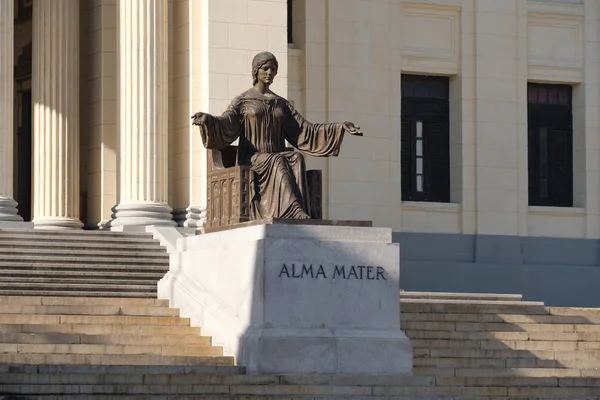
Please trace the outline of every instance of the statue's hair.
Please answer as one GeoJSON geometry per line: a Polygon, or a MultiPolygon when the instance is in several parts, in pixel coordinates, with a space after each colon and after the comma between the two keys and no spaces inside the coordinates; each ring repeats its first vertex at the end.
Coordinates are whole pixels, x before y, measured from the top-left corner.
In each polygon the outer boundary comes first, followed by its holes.
{"type": "Polygon", "coordinates": [[[268,52],[263,52],[256,54],[252,61],[252,70],[253,86],[258,82],[258,70],[265,64],[272,60],[275,65],[276,69],[278,69],[278,62],[276,58],[272,53],[268,52]]]}

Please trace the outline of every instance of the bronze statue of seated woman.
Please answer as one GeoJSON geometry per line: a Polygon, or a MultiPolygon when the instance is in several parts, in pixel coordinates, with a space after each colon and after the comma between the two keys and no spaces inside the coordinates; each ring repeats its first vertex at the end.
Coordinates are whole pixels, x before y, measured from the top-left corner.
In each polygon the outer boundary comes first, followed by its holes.
{"type": "Polygon", "coordinates": [[[238,164],[250,166],[254,178],[250,216],[252,220],[275,218],[290,219],[307,219],[311,216],[307,194],[306,171],[302,152],[314,156],[338,156],[345,131],[353,135],[362,136],[361,128],[350,122],[338,123],[310,123],[285,99],[272,92],[269,88],[278,70],[278,63],[276,57],[267,51],[255,55],[252,64],[253,87],[234,98],[225,112],[220,117],[200,112],[192,116],[193,124],[199,126],[204,146],[208,149],[220,149],[224,148],[239,138],[238,153],[238,164]],[[286,150],[285,144],[286,140],[301,152],[286,150]]]}

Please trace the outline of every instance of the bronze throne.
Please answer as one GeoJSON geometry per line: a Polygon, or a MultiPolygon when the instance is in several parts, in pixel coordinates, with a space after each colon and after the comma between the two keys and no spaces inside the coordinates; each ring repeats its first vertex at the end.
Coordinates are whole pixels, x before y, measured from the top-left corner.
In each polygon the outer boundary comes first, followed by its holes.
{"type": "MultiPolygon", "coordinates": [[[[250,204],[254,195],[253,174],[249,166],[239,165],[237,154],[237,146],[228,146],[219,150],[208,150],[207,195],[207,216],[206,229],[225,228],[237,224],[250,221],[250,204]]],[[[311,218],[316,219],[322,219],[322,170],[307,170],[308,200],[310,202],[311,218]]],[[[293,150],[291,147],[286,150],[293,150]]]]}

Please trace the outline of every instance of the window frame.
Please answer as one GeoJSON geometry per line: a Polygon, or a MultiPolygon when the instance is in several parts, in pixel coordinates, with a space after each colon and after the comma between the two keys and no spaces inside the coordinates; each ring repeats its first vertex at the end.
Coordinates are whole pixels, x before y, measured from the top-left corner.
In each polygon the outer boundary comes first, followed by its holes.
{"type": "Polygon", "coordinates": [[[401,193],[402,201],[431,202],[450,203],[450,114],[449,77],[439,76],[409,75],[402,74],[401,146],[401,164],[402,172],[401,193]],[[442,153],[441,157],[435,155],[442,153]]]}
{"type": "Polygon", "coordinates": [[[572,86],[561,84],[542,84],[529,82],[527,97],[528,112],[528,205],[533,206],[558,207],[573,207],[574,189],[573,156],[573,127],[572,86]],[[545,174],[540,170],[545,169],[545,174]]]}

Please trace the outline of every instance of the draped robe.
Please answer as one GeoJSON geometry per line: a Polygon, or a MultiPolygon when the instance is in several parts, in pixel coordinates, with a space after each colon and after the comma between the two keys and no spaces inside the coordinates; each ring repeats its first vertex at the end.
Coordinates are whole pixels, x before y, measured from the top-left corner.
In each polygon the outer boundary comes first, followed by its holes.
{"type": "Polygon", "coordinates": [[[286,151],[285,140],[302,152],[314,156],[338,156],[344,133],[343,123],[310,123],[285,99],[276,95],[268,97],[251,88],[235,98],[221,116],[206,115],[206,122],[200,129],[204,146],[209,149],[222,149],[239,138],[238,153],[238,164],[250,166],[254,179],[250,217],[255,220],[269,218],[300,219],[310,218],[310,213],[304,160],[301,153],[294,151],[286,151]]]}

